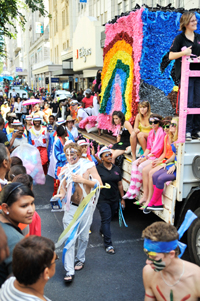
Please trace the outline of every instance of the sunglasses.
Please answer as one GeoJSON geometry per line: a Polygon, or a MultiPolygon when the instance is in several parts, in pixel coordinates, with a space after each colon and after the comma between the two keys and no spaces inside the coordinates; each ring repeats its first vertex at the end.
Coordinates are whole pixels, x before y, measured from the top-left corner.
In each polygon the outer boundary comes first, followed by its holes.
{"type": "Polygon", "coordinates": [[[105,154],[104,158],[105,156],[105,158],[112,157],[112,153],[107,153],[109,154],[105,154]]]}
{"type": "Polygon", "coordinates": [[[166,125],[165,126],[164,124],[163,129],[167,128],[165,129],[169,129],[170,125],[168,124],[166,125]]]}
{"type": "Polygon", "coordinates": [[[175,123],[171,123],[170,126],[175,127],[177,127],[177,124],[175,123]]]}
{"type": "Polygon", "coordinates": [[[159,120],[155,120],[153,121],[149,121],[150,126],[151,125],[154,124],[158,124],[159,122],[159,120]]]}

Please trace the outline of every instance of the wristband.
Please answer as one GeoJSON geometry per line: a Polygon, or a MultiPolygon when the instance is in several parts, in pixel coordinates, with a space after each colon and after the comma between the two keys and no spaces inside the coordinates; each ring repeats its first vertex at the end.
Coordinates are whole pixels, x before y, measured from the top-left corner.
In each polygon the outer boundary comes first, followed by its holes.
{"type": "Polygon", "coordinates": [[[144,154],[142,157],[141,155],[141,158],[145,158],[144,154]]]}
{"type": "Polygon", "coordinates": [[[162,163],[165,163],[168,164],[166,163],[167,159],[163,159],[162,163]]]}

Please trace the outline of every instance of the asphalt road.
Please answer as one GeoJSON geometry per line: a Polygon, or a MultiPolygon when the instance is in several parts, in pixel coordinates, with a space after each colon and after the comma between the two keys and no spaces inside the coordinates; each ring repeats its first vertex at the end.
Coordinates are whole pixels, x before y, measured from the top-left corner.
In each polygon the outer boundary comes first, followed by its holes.
{"type": "MultiPolygon", "coordinates": [[[[48,282],[45,288],[45,295],[53,301],[85,301],[89,300],[102,301],[120,301],[124,300],[129,301],[140,301],[144,300],[144,292],[142,280],[142,270],[145,263],[146,257],[143,251],[143,241],[141,237],[142,230],[147,226],[153,222],[160,219],[153,214],[144,215],[138,207],[132,204],[132,201],[127,201],[124,213],[125,219],[129,228],[119,227],[117,214],[111,224],[113,246],[115,247],[116,253],[112,255],[106,253],[104,248],[102,239],[99,234],[100,222],[100,218],[98,210],[95,211],[93,223],[91,228],[92,232],[86,253],[86,262],[83,270],[76,272],[74,280],[70,285],[66,285],[63,280],[65,273],[62,263],[62,249],[58,249],[57,252],[60,258],[56,266],[56,273],[52,279],[48,282]]],[[[56,242],[59,236],[63,230],[62,221],[63,212],[52,213],[49,201],[52,195],[53,189],[53,179],[47,176],[46,184],[43,186],[34,186],[36,209],[40,216],[42,221],[42,235],[51,239],[56,242]]]]}

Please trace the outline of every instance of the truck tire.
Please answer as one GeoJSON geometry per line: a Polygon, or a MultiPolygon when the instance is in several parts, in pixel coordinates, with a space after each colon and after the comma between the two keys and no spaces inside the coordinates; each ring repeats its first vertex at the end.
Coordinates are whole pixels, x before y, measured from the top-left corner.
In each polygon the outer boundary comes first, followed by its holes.
{"type": "Polygon", "coordinates": [[[187,232],[187,238],[189,254],[192,261],[200,266],[200,208],[197,208],[194,213],[198,216],[198,218],[194,220],[189,229],[187,232]]]}

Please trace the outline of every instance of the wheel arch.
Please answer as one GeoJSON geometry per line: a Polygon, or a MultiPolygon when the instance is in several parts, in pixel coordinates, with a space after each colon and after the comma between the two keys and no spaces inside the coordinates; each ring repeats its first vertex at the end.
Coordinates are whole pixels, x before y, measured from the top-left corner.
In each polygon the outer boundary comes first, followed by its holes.
{"type": "Polygon", "coordinates": [[[185,200],[183,201],[183,205],[180,209],[180,213],[178,213],[178,216],[176,224],[177,229],[179,228],[183,221],[186,213],[189,209],[193,212],[197,209],[200,208],[200,186],[192,188],[191,189],[185,200]]]}

